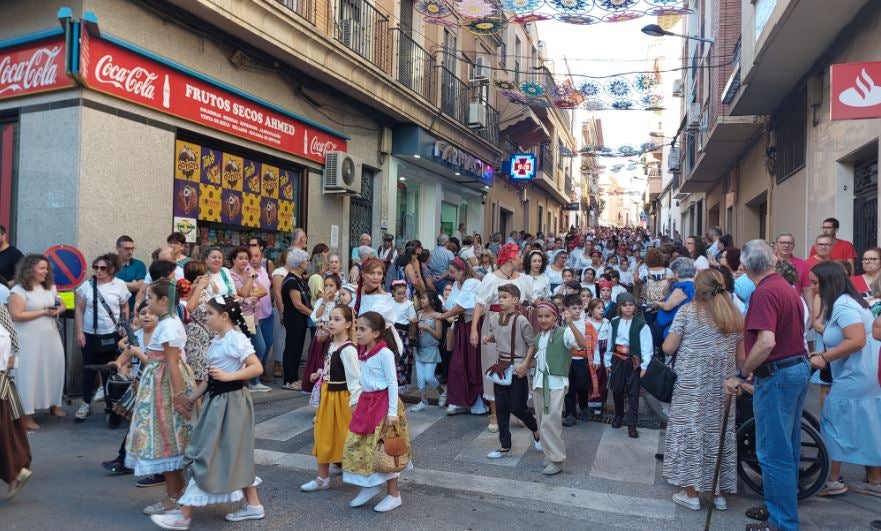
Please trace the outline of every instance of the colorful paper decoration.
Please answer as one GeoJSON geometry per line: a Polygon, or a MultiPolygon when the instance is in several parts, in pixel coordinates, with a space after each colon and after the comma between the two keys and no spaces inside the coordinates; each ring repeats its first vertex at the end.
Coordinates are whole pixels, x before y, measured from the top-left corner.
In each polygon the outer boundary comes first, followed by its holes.
{"type": "Polygon", "coordinates": [[[538,10],[544,4],[544,0],[502,0],[502,10],[518,13],[529,13],[538,10]]]}
{"type": "Polygon", "coordinates": [[[553,16],[547,14],[534,12],[522,15],[515,16],[510,19],[510,22],[522,24],[526,24],[541,21],[550,20],[554,18],[553,16]]]}
{"type": "Polygon", "coordinates": [[[510,91],[519,89],[519,86],[514,82],[506,80],[496,80],[494,83],[496,87],[502,90],[510,91]]]}
{"type": "Polygon", "coordinates": [[[494,14],[495,10],[494,6],[481,0],[460,0],[455,3],[455,11],[465,18],[474,19],[482,19],[490,16],[494,14]]]}
{"type": "Polygon", "coordinates": [[[506,19],[499,17],[487,17],[485,18],[472,20],[464,24],[464,28],[477,35],[490,35],[498,33],[503,30],[507,23],[506,19]]]}
{"type": "Polygon", "coordinates": [[[566,13],[562,13],[555,16],[556,19],[565,23],[577,25],[592,25],[600,22],[600,19],[592,16],[566,13]]]}
{"type": "Polygon", "coordinates": [[[643,12],[631,11],[623,11],[621,12],[611,13],[603,17],[602,20],[605,22],[623,22],[632,20],[637,19],[643,16],[643,12]]]}
{"type": "Polygon", "coordinates": [[[520,86],[520,90],[526,95],[530,97],[539,97],[544,95],[545,91],[544,86],[538,83],[532,82],[523,82],[520,86]]]}
{"type": "Polygon", "coordinates": [[[626,10],[632,7],[637,4],[637,0],[595,0],[595,4],[602,9],[613,11],[621,11],[626,10]]]}
{"type": "Polygon", "coordinates": [[[588,0],[550,0],[550,6],[555,9],[566,12],[580,12],[589,10],[591,6],[588,0]]]}
{"type": "Polygon", "coordinates": [[[430,18],[439,18],[446,17],[454,13],[452,9],[444,0],[420,0],[415,6],[416,11],[430,18]]]}

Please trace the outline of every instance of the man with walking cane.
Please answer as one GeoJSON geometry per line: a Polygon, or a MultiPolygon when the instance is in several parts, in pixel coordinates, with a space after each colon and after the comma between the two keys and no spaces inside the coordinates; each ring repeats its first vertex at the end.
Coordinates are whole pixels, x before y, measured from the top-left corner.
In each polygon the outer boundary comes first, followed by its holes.
{"type": "Polygon", "coordinates": [[[747,531],[799,530],[797,484],[801,439],[801,418],[810,376],[810,371],[804,340],[804,310],[798,294],[775,270],[773,254],[769,245],[764,240],[751,240],[741,250],[741,261],[750,280],[756,285],[745,320],[744,341],[745,350],[748,354],[738,370],[738,375],[728,379],[725,384],[729,392],[736,393],[747,375],[752,374],[754,378],[754,407],[758,459],[763,471],[763,492],[765,505],[748,509],[745,515],[757,521],[746,525],[747,531]]]}

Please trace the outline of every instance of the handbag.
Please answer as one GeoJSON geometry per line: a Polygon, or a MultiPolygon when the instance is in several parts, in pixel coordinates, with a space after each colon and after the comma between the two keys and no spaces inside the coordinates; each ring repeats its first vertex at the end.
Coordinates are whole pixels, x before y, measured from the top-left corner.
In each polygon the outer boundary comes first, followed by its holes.
{"type": "Polygon", "coordinates": [[[316,408],[320,405],[321,390],[322,384],[323,370],[318,370],[319,377],[316,381],[313,387],[311,392],[309,401],[309,405],[316,408]]]}
{"type": "Polygon", "coordinates": [[[125,334],[125,329],[116,318],[109,306],[97,288],[97,281],[93,277],[92,281],[93,293],[93,329],[96,339],[96,351],[99,353],[112,352],[116,352],[118,339],[117,334],[121,335],[125,334]],[[97,334],[98,326],[98,303],[99,301],[110,318],[117,332],[106,334],[97,334]]]}
{"type": "Polygon", "coordinates": [[[374,471],[381,473],[395,473],[403,471],[406,468],[410,461],[409,449],[407,441],[401,436],[397,425],[391,426],[385,425],[381,433],[373,456],[374,471]]]}
{"type": "Polygon", "coordinates": [[[641,381],[642,387],[651,395],[663,403],[669,403],[672,401],[673,391],[677,376],[673,368],[675,365],[675,353],[671,358],[671,364],[669,365],[658,358],[652,358],[641,381]]]}
{"type": "MultiPolygon", "coordinates": [[[[487,379],[498,385],[509,386],[512,384],[513,372],[513,353],[508,354],[500,352],[496,363],[485,372],[487,379]]],[[[516,325],[517,319],[520,315],[515,312],[511,324],[511,339],[510,343],[512,351],[514,349],[516,336],[516,325]]]]}

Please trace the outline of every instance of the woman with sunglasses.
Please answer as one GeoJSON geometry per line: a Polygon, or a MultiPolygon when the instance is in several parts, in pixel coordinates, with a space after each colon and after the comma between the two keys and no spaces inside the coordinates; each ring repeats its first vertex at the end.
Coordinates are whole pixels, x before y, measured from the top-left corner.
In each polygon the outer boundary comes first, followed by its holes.
{"type": "MultiPolygon", "coordinates": [[[[82,350],[83,361],[82,380],[82,392],[83,402],[75,416],[77,421],[83,421],[90,415],[91,405],[96,386],[96,372],[85,367],[90,365],[107,363],[116,359],[118,338],[116,332],[118,322],[129,319],[129,307],[127,303],[130,295],[125,282],[115,277],[118,266],[118,258],[116,254],[109,253],[98,257],[92,263],[93,277],[76,290],[75,328],[77,341],[82,350]]],[[[94,397],[100,402],[103,398],[103,388],[94,397]]]]}

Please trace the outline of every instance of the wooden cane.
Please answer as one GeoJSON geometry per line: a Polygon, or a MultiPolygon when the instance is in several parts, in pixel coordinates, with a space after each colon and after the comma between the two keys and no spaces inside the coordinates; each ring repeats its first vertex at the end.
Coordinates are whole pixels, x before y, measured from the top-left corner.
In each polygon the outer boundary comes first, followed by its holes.
{"type": "Polygon", "coordinates": [[[733,395],[727,392],[724,408],[723,421],[720,436],[719,449],[715,466],[714,475],[712,483],[711,498],[705,523],[704,531],[709,531],[711,522],[712,514],[715,503],[716,490],[721,468],[722,455],[724,448],[727,430],[727,425],[729,417],[731,402],[733,395]]]}

